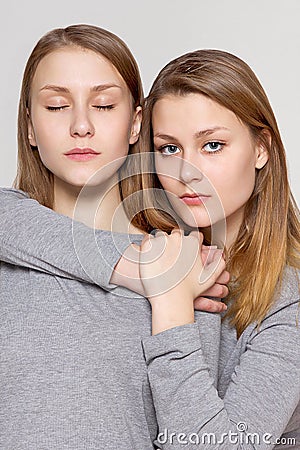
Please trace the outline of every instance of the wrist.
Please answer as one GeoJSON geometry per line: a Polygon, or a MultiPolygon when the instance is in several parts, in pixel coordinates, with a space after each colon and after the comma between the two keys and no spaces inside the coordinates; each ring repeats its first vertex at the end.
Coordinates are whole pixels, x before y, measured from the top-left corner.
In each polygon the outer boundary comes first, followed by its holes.
{"type": "Polygon", "coordinates": [[[119,260],[115,267],[110,280],[110,283],[124,287],[144,296],[145,292],[143,285],[140,278],[139,270],[138,257],[139,247],[135,244],[131,244],[125,251],[119,260]]]}
{"type": "Polygon", "coordinates": [[[174,297],[174,292],[172,296],[168,296],[168,294],[164,294],[151,298],[150,301],[152,309],[152,334],[154,335],[166,330],[179,326],[194,323],[194,307],[192,298],[187,298],[187,295],[174,297]]]}

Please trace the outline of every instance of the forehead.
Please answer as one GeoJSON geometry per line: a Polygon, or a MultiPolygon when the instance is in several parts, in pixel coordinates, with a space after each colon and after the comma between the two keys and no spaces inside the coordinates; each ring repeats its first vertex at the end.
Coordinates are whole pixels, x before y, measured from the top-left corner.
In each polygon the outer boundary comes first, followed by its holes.
{"type": "Polygon", "coordinates": [[[198,93],[189,93],[191,94],[181,95],[168,94],[159,99],[155,104],[153,109],[152,120],[153,128],[160,128],[165,126],[178,129],[179,123],[181,128],[190,129],[194,132],[196,128],[209,128],[217,126],[224,126],[232,128],[246,127],[234,112],[205,95],[198,93]]]}
{"type": "Polygon", "coordinates": [[[33,80],[33,86],[38,88],[45,84],[62,85],[66,86],[79,85],[92,85],[114,83],[126,88],[126,84],[114,65],[103,56],[93,51],[80,48],[81,47],[65,47],[65,48],[53,51],[44,57],[38,64],[33,80]]]}

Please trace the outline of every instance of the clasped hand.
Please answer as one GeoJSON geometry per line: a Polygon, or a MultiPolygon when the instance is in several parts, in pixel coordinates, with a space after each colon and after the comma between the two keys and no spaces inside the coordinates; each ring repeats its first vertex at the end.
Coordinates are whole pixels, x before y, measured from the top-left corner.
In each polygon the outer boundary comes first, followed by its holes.
{"type": "Polygon", "coordinates": [[[203,234],[195,230],[186,237],[182,230],[176,229],[169,234],[159,231],[154,235],[148,235],[143,239],[140,250],[140,277],[147,297],[152,305],[156,301],[168,298],[174,303],[178,298],[184,298],[186,302],[190,301],[194,302],[194,308],[212,312],[220,312],[227,308],[224,303],[208,298],[213,297],[224,298],[228,293],[227,284],[230,278],[229,274],[225,269],[225,261],[221,251],[214,247],[203,246],[203,234]]]}

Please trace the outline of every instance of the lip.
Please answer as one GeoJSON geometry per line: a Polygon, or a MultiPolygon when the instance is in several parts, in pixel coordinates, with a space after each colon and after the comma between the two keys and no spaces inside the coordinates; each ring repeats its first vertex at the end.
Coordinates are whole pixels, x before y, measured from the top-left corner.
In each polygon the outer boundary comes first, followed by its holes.
{"type": "Polygon", "coordinates": [[[186,193],[179,197],[186,205],[193,206],[198,206],[203,204],[208,201],[211,196],[200,193],[194,193],[192,194],[186,193]]]}
{"type": "Polygon", "coordinates": [[[77,161],[87,161],[92,159],[98,156],[100,153],[93,150],[94,149],[88,148],[74,148],[64,154],[70,159],[77,161]]]}

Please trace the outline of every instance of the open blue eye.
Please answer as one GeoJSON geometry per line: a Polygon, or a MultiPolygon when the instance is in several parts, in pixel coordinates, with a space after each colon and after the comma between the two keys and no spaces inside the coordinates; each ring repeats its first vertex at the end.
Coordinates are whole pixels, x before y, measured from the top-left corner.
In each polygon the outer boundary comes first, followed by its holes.
{"type": "Polygon", "coordinates": [[[180,150],[177,146],[173,145],[165,145],[159,149],[160,153],[164,155],[171,155],[176,154],[180,152],[180,150]]]}
{"type": "Polygon", "coordinates": [[[216,153],[221,151],[224,145],[224,144],[221,143],[217,141],[210,141],[212,142],[208,142],[203,148],[206,152],[211,153],[216,153]]]}

